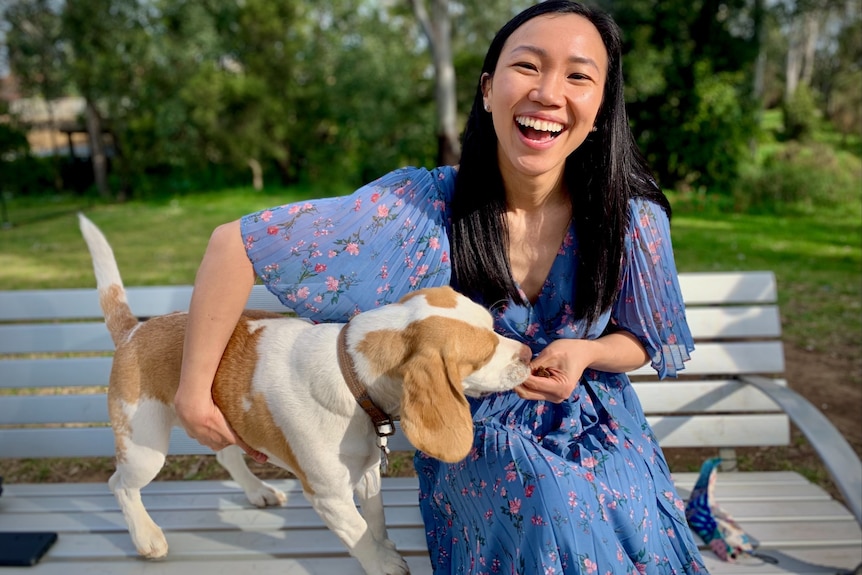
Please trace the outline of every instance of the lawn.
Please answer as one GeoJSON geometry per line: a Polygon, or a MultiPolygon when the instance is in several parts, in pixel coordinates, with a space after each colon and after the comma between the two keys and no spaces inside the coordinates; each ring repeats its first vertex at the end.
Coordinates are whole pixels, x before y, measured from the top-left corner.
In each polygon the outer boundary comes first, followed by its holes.
{"type": "MultiPolygon", "coordinates": [[[[787,216],[726,213],[719,206],[671,193],[674,210],[672,233],[679,271],[750,270],[771,270],[776,273],[786,340],[805,350],[857,355],[862,351],[862,202],[787,216]]],[[[11,228],[0,230],[0,290],[94,286],[90,257],[77,228],[76,212],[83,211],[102,229],[112,243],[126,285],[190,284],[212,228],[221,223],[258,209],[314,195],[307,190],[267,190],[236,189],[218,192],[190,194],[156,201],[115,204],[95,202],[72,197],[16,198],[7,203],[11,228]]]]}

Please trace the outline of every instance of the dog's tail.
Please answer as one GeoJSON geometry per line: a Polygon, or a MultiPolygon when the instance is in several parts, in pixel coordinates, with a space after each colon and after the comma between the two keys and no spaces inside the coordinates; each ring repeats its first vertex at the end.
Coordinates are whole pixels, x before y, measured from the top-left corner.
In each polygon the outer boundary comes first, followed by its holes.
{"type": "Polygon", "coordinates": [[[91,255],[99,294],[100,305],[104,314],[106,325],[116,346],[138,324],[138,320],[133,314],[128,304],[126,294],[113,251],[104,235],[95,224],[79,212],[79,225],[91,255]]]}

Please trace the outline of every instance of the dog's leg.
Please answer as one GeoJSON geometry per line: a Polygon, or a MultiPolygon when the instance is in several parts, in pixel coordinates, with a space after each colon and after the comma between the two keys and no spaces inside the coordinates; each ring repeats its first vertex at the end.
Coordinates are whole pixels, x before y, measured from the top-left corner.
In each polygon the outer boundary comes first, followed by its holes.
{"type": "Polygon", "coordinates": [[[264,482],[254,475],[249,469],[245,461],[242,449],[236,445],[232,445],[216,453],[217,460],[229,473],[233,480],[237,482],[244,491],[249,501],[254,505],[258,507],[281,505],[286,502],[286,497],[283,492],[264,482]]]}
{"type": "Polygon", "coordinates": [[[362,514],[375,538],[384,545],[394,550],[396,549],[395,544],[388,538],[381,492],[381,482],[380,469],[378,465],[374,465],[361,479],[356,486],[355,492],[360,505],[362,514]]]}
{"type": "Polygon", "coordinates": [[[128,425],[115,426],[115,439],[117,451],[117,468],[108,483],[116,498],[126,520],[132,540],[137,550],[142,556],[154,559],[164,557],[168,551],[168,545],[164,534],[145,509],[141,497],[141,489],[152,481],[163,466],[168,449],[172,417],[167,407],[157,402],[149,402],[142,406],[136,406],[134,413],[128,414],[128,425]]]}
{"type": "Polygon", "coordinates": [[[316,494],[307,496],[312,505],[329,529],[335,533],[347,547],[351,555],[358,560],[368,575],[405,575],[409,573],[409,568],[399,553],[377,539],[371,528],[357,509],[351,497],[346,497],[340,494],[352,494],[350,487],[344,484],[341,489],[332,490],[331,495],[316,494]]]}

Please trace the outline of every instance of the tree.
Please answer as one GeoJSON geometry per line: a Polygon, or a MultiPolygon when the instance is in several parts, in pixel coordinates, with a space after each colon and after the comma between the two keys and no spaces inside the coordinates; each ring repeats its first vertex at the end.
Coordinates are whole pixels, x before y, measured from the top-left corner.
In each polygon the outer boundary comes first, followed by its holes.
{"type": "Polygon", "coordinates": [[[66,71],[67,57],[67,47],[63,41],[61,30],[61,22],[57,9],[57,2],[49,0],[18,0],[6,9],[5,16],[9,26],[7,37],[9,63],[16,74],[22,89],[28,95],[39,96],[44,100],[49,117],[49,132],[51,142],[55,187],[60,190],[62,183],[56,136],[58,129],[54,108],[54,101],[63,95],[68,86],[68,75],[66,71]]]}
{"type": "Polygon", "coordinates": [[[453,61],[449,0],[432,0],[432,10],[430,15],[424,0],[410,0],[413,11],[423,31],[431,52],[435,75],[435,98],[437,105],[438,165],[452,165],[458,163],[460,156],[460,144],[458,134],[455,71],[453,61]]]}

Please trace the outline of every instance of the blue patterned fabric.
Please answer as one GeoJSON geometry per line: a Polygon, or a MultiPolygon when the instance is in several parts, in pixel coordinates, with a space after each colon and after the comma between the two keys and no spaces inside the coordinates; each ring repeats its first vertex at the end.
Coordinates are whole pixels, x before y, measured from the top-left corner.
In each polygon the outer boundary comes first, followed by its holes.
{"type": "MultiPolygon", "coordinates": [[[[669,574],[706,572],[665,461],[627,375],[588,370],[569,399],[559,404],[523,400],[511,392],[471,401],[475,428],[474,447],[464,461],[447,465],[417,452],[415,464],[420,483],[420,502],[432,564],[437,574],[669,574]]],[[[357,312],[397,300],[412,289],[449,283],[448,207],[456,171],[447,167],[431,171],[412,168],[395,171],[346,197],[293,204],[243,217],[242,228],[249,256],[265,284],[298,314],[319,321],[344,321],[357,312]]],[[[632,200],[621,294],[616,304],[589,328],[572,316],[578,247],[574,227],[570,228],[535,304],[523,306],[507,304],[492,306],[497,332],[527,343],[536,354],[555,338],[598,338],[609,326],[631,332],[644,344],[660,377],[675,375],[694,349],[677,281],[667,217],[660,207],[643,200],[632,200]]]]}

